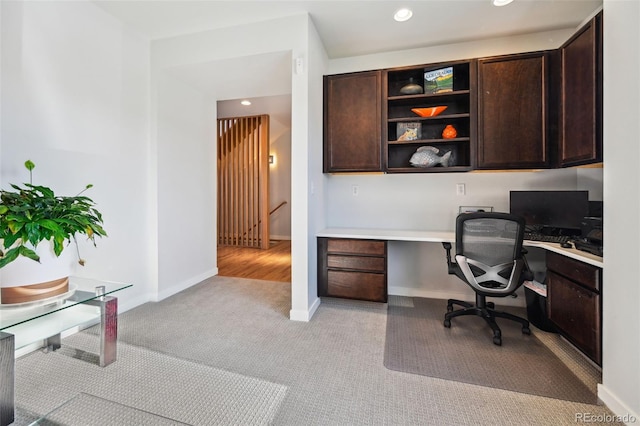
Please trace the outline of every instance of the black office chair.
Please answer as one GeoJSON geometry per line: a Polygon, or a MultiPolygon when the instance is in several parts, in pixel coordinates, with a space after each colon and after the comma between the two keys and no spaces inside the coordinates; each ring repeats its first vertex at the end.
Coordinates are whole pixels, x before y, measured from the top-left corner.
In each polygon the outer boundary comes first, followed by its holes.
{"type": "Polygon", "coordinates": [[[524,220],[522,217],[505,213],[491,212],[461,213],[456,220],[456,250],[455,263],[451,258],[451,243],[442,243],[446,251],[448,273],[456,275],[476,292],[476,304],[449,298],[443,326],[450,328],[452,318],[464,315],[477,315],[483,317],[493,331],[493,344],[502,345],[501,331],[494,318],[504,318],[519,322],[522,326],[522,334],[530,334],[529,321],[509,313],[496,311],[494,303],[486,301],[486,297],[505,297],[513,294],[526,280],[530,280],[532,276],[525,259],[523,247],[524,220]],[[453,304],[463,306],[458,310],[453,310],[453,304]]]}

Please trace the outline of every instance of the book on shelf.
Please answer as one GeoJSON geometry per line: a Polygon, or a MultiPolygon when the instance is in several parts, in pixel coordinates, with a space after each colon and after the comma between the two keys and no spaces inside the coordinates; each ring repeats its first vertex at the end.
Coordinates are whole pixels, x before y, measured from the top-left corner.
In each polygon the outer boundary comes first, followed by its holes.
{"type": "Polygon", "coordinates": [[[429,71],[424,73],[425,85],[425,93],[440,93],[453,91],[453,66],[429,71]]]}
{"type": "Polygon", "coordinates": [[[398,122],[396,132],[397,137],[396,140],[399,141],[407,141],[418,140],[422,138],[422,130],[420,122],[398,122]]]}

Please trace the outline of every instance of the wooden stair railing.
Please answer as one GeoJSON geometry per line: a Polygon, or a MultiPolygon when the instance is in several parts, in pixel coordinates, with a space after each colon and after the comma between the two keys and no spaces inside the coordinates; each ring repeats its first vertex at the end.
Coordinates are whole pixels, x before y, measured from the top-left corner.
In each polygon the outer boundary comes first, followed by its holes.
{"type": "Polygon", "coordinates": [[[269,248],[269,171],[268,167],[269,131],[269,115],[227,118],[218,120],[218,244],[235,246],[269,248]]]}
{"type": "MultiPolygon", "coordinates": [[[[283,201],[277,206],[269,212],[269,216],[273,215],[272,214],[283,206],[287,204],[287,200],[283,201]]],[[[253,229],[261,223],[261,220],[259,220],[259,222],[253,225],[253,229]]]]}

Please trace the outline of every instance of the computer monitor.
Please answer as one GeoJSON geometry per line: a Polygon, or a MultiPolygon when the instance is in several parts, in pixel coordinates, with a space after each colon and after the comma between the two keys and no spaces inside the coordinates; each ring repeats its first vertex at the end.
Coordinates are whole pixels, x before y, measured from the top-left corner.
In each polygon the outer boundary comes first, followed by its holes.
{"type": "Polygon", "coordinates": [[[589,214],[588,191],[510,191],[510,213],[524,217],[528,228],[538,230],[545,233],[550,232],[557,232],[562,234],[566,231],[580,229],[582,219],[589,214]]]}

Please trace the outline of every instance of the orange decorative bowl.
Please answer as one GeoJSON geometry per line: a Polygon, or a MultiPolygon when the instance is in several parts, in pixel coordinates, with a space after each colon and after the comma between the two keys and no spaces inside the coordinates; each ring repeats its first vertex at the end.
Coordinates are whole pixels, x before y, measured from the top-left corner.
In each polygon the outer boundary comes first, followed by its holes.
{"type": "Polygon", "coordinates": [[[415,108],[411,109],[411,111],[422,117],[433,117],[438,115],[448,108],[446,107],[448,106],[433,106],[435,107],[421,108],[415,108]]]}

